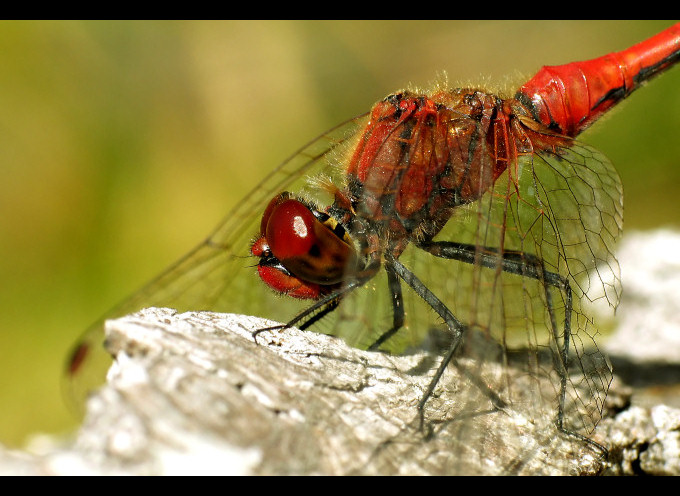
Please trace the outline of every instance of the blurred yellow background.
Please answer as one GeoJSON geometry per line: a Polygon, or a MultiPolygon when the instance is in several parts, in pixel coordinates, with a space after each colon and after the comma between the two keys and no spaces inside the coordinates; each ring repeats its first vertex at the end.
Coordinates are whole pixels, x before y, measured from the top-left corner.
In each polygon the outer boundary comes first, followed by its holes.
{"type": "MultiPolygon", "coordinates": [[[[343,120],[368,110],[374,102],[409,83],[424,86],[447,70],[451,85],[482,83],[510,90],[544,66],[592,58],[632,45],[671,25],[672,21],[491,21],[379,22],[375,21],[151,22],[4,22],[0,24],[0,443],[17,447],[33,432],[64,432],[75,425],[60,396],[60,376],[67,350],[83,330],[107,310],[203,239],[234,203],[280,161],[316,135],[343,120]]],[[[624,184],[626,230],[678,225],[680,188],[680,69],[674,69],[634,95],[580,139],[603,150],[619,169],[624,184]]]]}

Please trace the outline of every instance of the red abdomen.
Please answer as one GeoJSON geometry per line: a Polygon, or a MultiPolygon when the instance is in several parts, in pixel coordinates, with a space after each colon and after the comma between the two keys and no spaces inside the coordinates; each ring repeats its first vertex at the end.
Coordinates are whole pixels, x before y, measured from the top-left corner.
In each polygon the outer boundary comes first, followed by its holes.
{"type": "Polygon", "coordinates": [[[620,101],[625,98],[642,84],[680,60],[680,25],[676,25],[624,51],[609,54],[589,61],[577,62],[559,66],[545,66],[529,81],[521,87],[515,97],[532,110],[535,119],[553,131],[574,138],[620,101]]]}

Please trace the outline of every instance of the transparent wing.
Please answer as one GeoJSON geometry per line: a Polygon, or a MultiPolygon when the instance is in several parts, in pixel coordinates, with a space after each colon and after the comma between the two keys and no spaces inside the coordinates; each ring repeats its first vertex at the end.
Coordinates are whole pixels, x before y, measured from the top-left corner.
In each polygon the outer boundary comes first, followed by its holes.
{"type": "MultiPolygon", "coordinates": [[[[563,453],[554,460],[569,460],[564,454],[566,447],[583,447],[580,436],[589,437],[601,417],[612,376],[609,362],[597,347],[598,330],[588,311],[589,301],[603,298],[616,307],[621,293],[619,267],[613,251],[622,229],[622,187],[617,173],[607,158],[592,148],[572,141],[568,146],[555,146],[521,156],[515,169],[510,168],[498,178],[492,189],[476,202],[459,207],[434,241],[450,241],[469,245],[475,263],[436,257],[412,243],[400,257],[400,261],[467,326],[463,346],[454,359],[455,369],[444,376],[438,387],[456,391],[456,403],[439,403],[436,393],[426,406],[438,418],[448,419],[439,428],[455,429],[462,456],[478,456],[499,460],[498,453],[515,453],[515,463],[545,463],[557,449],[563,453]],[[560,435],[558,426],[574,434],[572,443],[555,441],[560,435]],[[513,416],[514,423],[492,421],[495,415],[513,416]],[[495,425],[504,425],[500,433],[495,425]],[[514,262],[509,269],[505,261],[514,262]]],[[[385,270],[346,297],[335,312],[314,328],[341,336],[356,346],[368,347],[393,324],[392,304],[385,270]]],[[[428,338],[442,355],[452,341],[439,315],[402,282],[405,317],[404,327],[380,349],[401,353],[428,338]]],[[[492,165],[486,163],[480,177],[491,173],[492,165]]]]}
{"type": "Polygon", "coordinates": [[[361,124],[363,115],[335,127],[304,146],[276,168],[235,206],[207,239],[131,297],[108,313],[86,331],[75,346],[67,364],[65,385],[67,398],[73,398],[77,406],[85,394],[101,384],[112,359],[104,349],[103,320],[127,314],[148,306],[169,307],[184,311],[208,310],[226,312],[249,313],[282,321],[290,318],[306,303],[279,297],[259,282],[256,270],[257,260],[250,255],[250,245],[257,234],[262,213],[272,197],[285,190],[300,192],[315,189],[308,182],[308,178],[322,176],[339,181],[339,165],[348,141],[361,124]]]}
{"type": "MultiPolygon", "coordinates": [[[[455,406],[433,404],[433,408],[451,409],[457,433],[467,448],[480,442],[477,454],[491,451],[490,439],[480,435],[479,417],[471,416],[469,421],[460,421],[460,412],[496,410],[496,415],[513,412],[534,425],[545,424],[545,435],[540,446],[534,445],[523,454],[535,458],[538,451],[550,455],[558,424],[576,435],[588,436],[599,422],[612,375],[608,361],[598,349],[596,341],[598,332],[586,306],[592,300],[605,297],[611,306],[617,306],[621,291],[619,268],[613,249],[622,229],[622,187],[617,173],[607,158],[592,148],[572,141],[571,146],[557,146],[520,157],[516,177],[507,170],[479,201],[459,208],[436,240],[471,244],[476,263],[433,257],[412,247],[400,258],[451,310],[468,327],[462,352],[455,359],[458,369],[464,369],[471,381],[441,386],[459,388],[461,401],[455,406]],[[499,410],[492,400],[496,394],[508,408],[499,410]],[[514,261],[510,271],[504,261],[514,261]]],[[[407,304],[410,325],[425,330],[432,326],[432,311],[428,321],[419,321],[415,316],[429,314],[417,308],[422,302],[414,301],[407,304]]],[[[526,432],[520,421],[515,432],[505,432],[502,436],[504,445],[525,446],[526,432]]]]}
{"type": "MultiPolygon", "coordinates": [[[[435,396],[427,407],[442,410],[457,430],[462,445],[483,456],[492,448],[475,421],[489,416],[468,415],[475,412],[515,413],[528,423],[545,425],[545,436],[520,452],[528,458],[550,452],[556,419],[570,432],[588,435],[599,421],[611,376],[609,364],[596,347],[596,329],[587,312],[586,301],[605,297],[615,307],[621,291],[618,264],[612,252],[622,226],[622,192],[618,175],[607,159],[593,149],[571,141],[568,146],[553,146],[522,155],[516,168],[510,167],[478,201],[458,208],[434,241],[451,241],[470,245],[474,263],[437,257],[411,244],[399,260],[429,288],[467,328],[464,345],[454,361],[465,380],[440,385],[458,390],[456,405],[438,404],[435,396]],[[507,260],[514,261],[514,270],[507,270],[507,260]]],[[[362,119],[356,118],[317,138],[283,163],[242,200],[202,244],[105,317],[121,315],[148,306],[167,306],[181,310],[215,310],[252,314],[285,322],[311,303],[277,296],[257,279],[255,258],[249,256],[250,243],[258,230],[261,214],[271,198],[285,189],[325,207],[333,202],[332,190],[319,186],[326,181],[342,189],[345,185],[344,168],[362,119]]],[[[339,335],[353,345],[366,348],[393,325],[393,301],[384,269],[370,281],[347,295],[336,310],[313,326],[313,330],[339,335]]],[[[441,320],[424,301],[402,283],[405,326],[381,348],[396,353],[420,344],[429,334],[445,339],[438,346],[446,349],[446,335],[430,331],[443,328],[441,320]]],[[[101,382],[110,361],[103,348],[101,322],[91,328],[75,350],[69,368],[78,389],[86,391],[101,382]]],[[[526,432],[520,421],[515,431],[501,434],[505,444],[525,445],[526,432]]],[[[479,177],[491,174],[492,164],[483,164],[479,177]]]]}

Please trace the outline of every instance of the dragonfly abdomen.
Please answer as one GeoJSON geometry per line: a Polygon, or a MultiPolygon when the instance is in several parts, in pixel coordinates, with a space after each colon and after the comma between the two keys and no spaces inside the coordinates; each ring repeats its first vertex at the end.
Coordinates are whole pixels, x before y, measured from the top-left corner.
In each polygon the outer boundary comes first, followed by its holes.
{"type": "Polygon", "coordinates": [[[535,119],[553,131],[571,137],[577,136],[611,108],[629,95],[642,84],[680,60],[680,26],[676,25],[647,40],[622,51],[609,54],[592,60],[556,66],[545,66],[517,92],[516,98],[531,109],[535,119]]]}

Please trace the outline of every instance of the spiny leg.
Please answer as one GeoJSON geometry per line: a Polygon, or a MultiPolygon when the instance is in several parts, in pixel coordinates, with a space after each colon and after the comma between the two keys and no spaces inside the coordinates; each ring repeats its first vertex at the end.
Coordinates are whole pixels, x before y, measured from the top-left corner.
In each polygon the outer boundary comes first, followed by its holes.
{"type": "Polygon", "coordinates": [[[257,335],[265,331],[280,330],[290,328],[307,318],[309,319],[300,326],[300,330],[304,330],[336,309],[343,298],[352,291],[362,286],[369,280],[375,276],[381,265],[380,255],[379,251],[374,251],[369,258],[365,267],[346,282],[338,289],[320,298],[314,303],[296,315],[295,317],[285,324],[259,329],[252,332],[253,339],[257,342],[257,335]]]}
{"type": "Polygon", "coordinates": [[[538,256],[518,251],[507,251],[502,253],[502,259],[500,259],[498,249],[448,241],[428,241],[417,244],[419,247],[437,257],[460,261],[471,264],[478,264],[485,267],[495,269],[500,264],[501,269],[505,272],[535,279],[542,283],[545,295],[553,338],[555,342],[558,353],[554,358],[555,366],[560,377],[560,390],[556,423],[559,430],[588,443],[607,454],[606,448],[584,436],[568,429],[564,425],[564,417],[568,376],[567,364],[571,333],[572,291],[568,280],[559,274],[545,270],[543,261],[538,256]],[[553,308],[552,297],[549,289],[551,286],[565,293],[565,314],[564,327],[561,348],[558,328],[553,308]]]}
{"type": "Polygon", "coordinates": [[[459,321],[455,317],[445,304],[434,295],[415,275],[396,259],[390,255],[386,255],[386,264],[409,286],[443,319],[453,336],[452,342],[446,354],[442,360],[435,374],[423,396],[417,406],[420,416],[420,424],[422,429],[424,422],[424,407],[427,401],[431,396],[436,386],[448,365],[451,361],[462,341],[466,327],[459,321]]]}
{"type": "Polygon", "coordinates": [[[388,288],[391,296],[393,315],[393,323],[392,327],[381,335],[368,349],[372,351],[376,350],[386,341],[390,338],[402,328],[404,324],[404,312],[403,299],[401,287],[398,277],[393,268],[389,265],[384,266],[388,279],[388,288]]]}
{"type": "Polygon", "coordinates": [[[300,327],[301,331],[306,329],[336,309],[344,296],[364,283],[356,280],[344,285],[341,289],[340,289],[321,298],[301,312],[285,324],[258,329],[252,332],[253,339],[257,342],[257,335],[263,332],[268,331],[287,329],[296,325],[302,321],[304,321],[300,327]]]}

